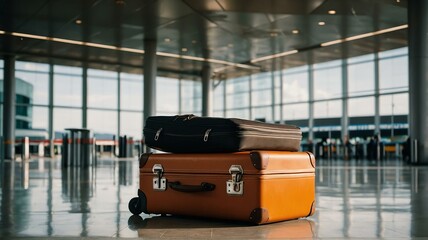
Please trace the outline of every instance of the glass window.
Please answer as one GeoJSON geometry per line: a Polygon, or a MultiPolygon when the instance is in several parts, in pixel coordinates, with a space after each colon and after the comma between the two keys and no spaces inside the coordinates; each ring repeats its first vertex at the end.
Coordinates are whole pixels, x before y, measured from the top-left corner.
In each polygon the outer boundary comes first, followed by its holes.
{"type": "Polygon", "coordinates": [[[374,97],[364,97],[360,98],[350,98],[348,101],[348,114],[350,117],[361,116],[374,116],[375,114],[375,101],[374,97]]]}
{"type": "Polygon", "coordinates": [[[303,72],[294,72],[289,73],[288,69],[287,71],[284,71],[283,80],[283,102],[287,103],[292,102],[297,102],[306,101],[309,99],[308,88],[309,90],[308,83],[308,73],[307,71],[303,72]]]}
{"type": "Polygon", "coordinates": [[[342,72],[340,67],[333,68],[326,68],[314,70],[314,100],[326,99],[337,98],[342,96],[342,77],[341,72],[342,72]]]}
{"type": "Polygon", "coordinates": [[[258,107],[256,108],[252,108],[252,118],[255,120],[262,120],[268,122],[273,122],[272,115],[272,107],[258,107]]]}
{"type": "Polygon", "coordinates": [[[214,112],[222,112],[223,115],[224,105],[224,89],[225,81],[222,80],[214,85],[213,102],[213,106],[214,112]]]}
{"type": "Polygon", "coordinates": [[[327,101],[315,102],[314,105],[314,118],[324,118],[341,117],[342,115],[342,101],[340,100],[336,100],[332,101],[327,101]]]}
{"type": "Polygon", "coordinates": [[[83,72],[83,69],[80,67],[73,67],[69,66],[55,65],[54,68],[54,73],[57,74],[71,75],[75,75],[82,76],[83,72]]]}
{"type": "Polygon", "coordinates": [[[49,73],[32,72],[16,71],[15,76],[17,80],[16,83],[16,90],[17,94],[23,94],[31,98],[30,104],[35,104],[48,105],[49,87],[49,73]]]}
{"type": "Polygon", "coordinates": [[[32,124],[32,128],[35,129],[39,129],[44,130],[47,132],[49,127],[48,114],[48,108],[46,107],[32,107],[32,120],[31,118],[32,124]]]}
{"type": "Polygon", "coordinates": [[[233,94],[241,92],[248,92],[249,90],[250,77],[246,76],[247,77],[243,77],[232,79],[226,80],[226,93],[229,94],[233,94]]]}
{"type": "Polygon", "coordinates": [[[117,73],[98,70],[88,69],[88,86],[87,91],[88,107],[95,108],[113,109],[117,109],[118,105],[117,101],[118,97],[117,73]],[[100,75],[104,73],[104,77],[100,78],[101,77],[93,77],[100,75]],[[116,78],[111,78],[114,76],[116,78]]]}
{"type": "Polygon", "coordinates": [[[271,89],[272,85],[272,73],[270,72],[264,72],[266,73],[261,73],[252,75],[252,80],[251,87],[252,85],[252,90],[271,89]]]}
{"type": "Polygon", "coordinates": [[[277,105],[275,106],[274,107],[274,114],[275,120],[274,118],[273,122],[277,122],[277,123],[281,121],[282,120],[281,117],[281,106],[277,105]]]}
{"type": "Polygon", "coordinates": [[[378,58],[383,58],[397,56],[404,55],[408,55],[408,47],[402,47],[404,48],[399,48],[391,50],[379,52],[378,56],[380,57],[378,58]]]}
{"type": "Polygon", "coordinates": [[[120,95],[121,99],[120,104],[121,109],[126,110],[139,110],[139,111],[143,110],[143,93],[144,89],[143,82],[143,76],[134,74],[120,73],[120,85],[121,83],[120,91],[120,95]]]}
{"type": "Polygon", "coordinates": [[[342,60],[337,60],[333,61],[326,62],[315,64],[313,65],[313,69],[318,70],[318,69],[322,69],[333,68],[338,67],[342,65],[342,60]]]}
{"type": "Polygon", "coordinates": [[[142,132],[143,118],[142,113],[138,112],[130,112],[122,111],[120,117],[120,134],[122,135],[126,135],[134,138],[134,140],[137,139],[142,139],[142,135],[143,131],[142,132]]]}
{"type": "Polygon", "coordinates": [[[279,88],[275,88],[274,91],[274,95],[275,99],[274,100],[274,104],[280,104],[281,102],[281,89],[279,88]]]}
{"type": "Polygon", "coordinates": [[[348,66],[348,95],[351,96],[365,95],[370,94],[374,94],[375,81],[374,72],[374,61],[369,61],[371,62],[366,62],[357,64],[353,64],[348,66]]]}
{"type": "Polygon", "coordinates": [[[15,69],[18,70],[34,72],[43,72],[48,73],[49,71],[49,64],[31,62],[17,61],[15,63],[15,69]]]}
{"type": "Polygon", "coordinates": [[[363,62],[374,61],[374,54],[366,54],[368,55],[364,55],[350,58],[347,59],[348,64],[351,64],[363,62]]]}
{"type": "Polygon", "coordinates": [[[156,81],[157,81],[157,90],[156,99],[157,107],[156,111],[158,115],[160,113],[168,115],[173,114],[179,114],[179,98],[178,94],[179,88],[179,81],[176,79],[162,77],[158,77],[156,81]]]}
{"type": "Polygon", "coordinates": [[[223,110],[221,111],[214,111],[213,114],[214,117],[226,117],[224,115],[224,111],[223,110]]]}
{"type": "Polygon", "coordinates": [[[105,78],[116,79],[117,77],[117,72],[109,71],[94,69],[88,69],[87,72],[88,76],[101,78],[105,78]]]}
{"type": "Polygon", "coordinates": [[[276,71],[272,74],[274,74],[274,88],[280,88],[281,77],[281,73],[282,74],[284,73],[281,71],[276,71]]]}
{"type": "Polygon", "coordinates": [[[182,80],[180,81],[181,87],[181,113],[183,114],[191,113],[197,115],[201,114],[202,110],[202,96],[201,98],[202,90],[202,86],[201,82],[197,82],[192,80],[182,80]]]}
{"type": "Polygon", "coordinates": [[[399,94],[393,94],[380,96],[380,115],[404,115],[409,114],[409,94],[407,93],[403,93],[399,94]]]}
{"type": "Polygon", "coordinates": [[[270,89],[266,89],[268,90],[262,90],[258,91],[254,90],[251,92],[252,96],[252,106],[262,106],[271,105],[272,103],[272,90],[270,89]]]}
{"type": "Polygon", "coordinates": [[[88,129],[92,130],[94,132],[92,133],[105,134],[111,134],[116,135],[118,130],[118,125],[117,118],[118,120],[117,111],[97,110],[88,110],[88,112],[87,117],[88,115],[87,121],[88,129]]]}
{"type": "Polygon", "coordinates": [[[295,67],[284,70],[285,74],[291,74],[295,73],[308,72],[309,68],[309,66],[307,65],[303,65],[305,66],[295,67]]]}
{"type": "Polygon", "coordinates": [[[250,118],[249,109],[240,109],[238,110],[227,110],[226,113],[226,117],[231,118],[235,118],[248,119],[250,118]]]}
{"type": "Polygon", "coordinates": [[[53,130],[56,132],[65,132],[66,127],[67,128],[81,128],[82,126],[82,109],[62,108],[57,107],[53,109],[53,130]]]}
{"type": "Polygon", "coordinates": [[[387,93],[399,91],[408,90],[408,56],[401,57],[384,59],[379,60],[379,69],[380,77],[379,81],[380,89],[380,93],[387,93]]]}
{"type": "Polygon", "coordinates": [[[226,97],[226,108],[229,109],[238,108],[249,107],[249,92],[246,92],[242,93],[228,94],[226,97]]]}
{"type": "Polygon", "coordinates": [[[297,104],[291,104],[283,105],[283,116],[284,120],[295,120],[308,119],[309,117],[309,104],[307,103],[301,103],[297,104]]]}
{"type": "Polygon", "coordinates": [[[81,107],[82,105],[82,76],[76,75],[64,75],[55,73],[54,78],[54,106],[60,106],[81,107]]]}

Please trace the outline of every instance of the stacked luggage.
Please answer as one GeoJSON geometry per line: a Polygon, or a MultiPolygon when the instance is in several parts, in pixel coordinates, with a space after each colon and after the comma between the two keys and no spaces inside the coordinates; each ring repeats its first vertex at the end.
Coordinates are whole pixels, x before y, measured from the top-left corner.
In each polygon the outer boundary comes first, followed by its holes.
{"type": "Polygon", "coordinates": [[[265,123],[233,118],[197,117],[193,115],[181,115],[179,116],[155,116],[147,118],[144,130],[145,144],[151,148],[169,153],[145,153],[140,156],[140,186],[137,197],[129,201],[129,210],[134,214],[144,213],[185,215],[242,221],[261,224],[299,218],[312,215],[315,210],[315,158],[311,152],[299,152],[302,133],[298,127],[289,125],[265,123]]]}

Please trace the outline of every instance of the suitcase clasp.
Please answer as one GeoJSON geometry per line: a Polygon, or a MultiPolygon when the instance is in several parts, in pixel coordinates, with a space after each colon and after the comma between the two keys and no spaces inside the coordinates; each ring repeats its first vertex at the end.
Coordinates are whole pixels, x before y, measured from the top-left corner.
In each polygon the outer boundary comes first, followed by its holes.
{"type": "Polygon", "coordinates": [[[165,177],[163,177],[163,172],[164,172],[163,168],[161,164],[155,164],[152,169],[152,172],[156,175],[153,179],[153,189],[157,191],[166,191],[167,181],[165,177]]]}
{"type": "Polygon", "coordinates": [[[232,179],[227,181],[226,184],[227,184],[226,191],[227,189],[227,194],[232,195],[243,195],[243,180],[242,182],[243,174],[243,170],[241,166],[239,165],[232,165],[229,170],[229,172],[232,176],[232,179]]]}

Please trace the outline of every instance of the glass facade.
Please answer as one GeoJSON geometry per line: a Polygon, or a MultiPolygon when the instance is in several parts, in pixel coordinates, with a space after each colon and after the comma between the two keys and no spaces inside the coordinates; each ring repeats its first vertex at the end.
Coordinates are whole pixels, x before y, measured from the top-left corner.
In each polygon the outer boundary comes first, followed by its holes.
{"type": "Polygon", "coordinates": [[[214,82],[213,91],[213,116],[220,117],[224,117],[225,115],[225,111],[224,111],[226,107],[225,106],[225,87],[226,85],[224,80],[220,80],[222,81],[214,82]]]}
{"type": "Polygon", "coordinates": [[[179,114],[188,114],[201,115],[202,111],[202,85],[200,81],[181,79],[179,82],[180,86],[179,97],[180,108],[179,106],[179,114]]]}
{"type": "MultiPolygon", "coordinates": [[[[357,129],[370,129],[372,135],[376,129],[375,125],[379,124],[378,129],[394,128],[393,134],[407,134],[409,109],[407,47],[389,51],[346,59],[304,66],[272,72],[264,72],[227,80],[214,80],[213,85],[213,115],[219,117],[234,117],[280,123],[292,123],[301,126],[304,132],[313,131],[315,138],[319,137],[328,129],[341,130],[341,119],[345,116],[349,117],[349,130],[352,137],[358,137],[357,129]],[[314,129],[308,129],[308,121],[312,116],[314,124],[314,129]],[[313,79],[313,96],[309,88],[313,79]],[[376,117],[381,119],[377,124],[376,117]]],[[[104,136],[128,135],[141,140],[143,125],[143,94],[144,80],[142,75],[65,66],[20,61],[16,61],[17,95],[16,117],[18,129],[30,129],[46,135],[51,127],[55,138],[60,137],[65,128],[82,128],[85,121],[88,128],[104,136]],[[52,110],[52,126],[49,119],[52,110]],[[49,96],[51,87],[54,96],[49,96]]],[[[202,85],[199,79],[175,79],[157,76],[156,115],[196,114],[202,115],[202,85]]],[[[0,76],[3,76],[3,68],[4,60],[0,60],[0,76]]],[[[4,110],[1,93],[0,111],[4,110]]]]}

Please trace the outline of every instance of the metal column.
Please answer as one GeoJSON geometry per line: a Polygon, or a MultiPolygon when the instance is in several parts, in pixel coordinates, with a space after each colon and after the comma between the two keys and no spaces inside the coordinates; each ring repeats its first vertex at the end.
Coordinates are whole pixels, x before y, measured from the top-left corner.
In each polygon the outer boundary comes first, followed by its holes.
{"type": "Polygon", "coordinates": [[[54,137],[55,139],[53,127],[54,123],[53,121],[53,117],[54,91],[54,67],[52,63],[53,62],[50,62],[49,67],[49,90],[48,120],[48,129],[49,149],[49,156],[53,158],[55,157],[54,144],[54,137]]]}
{"type": "MultiPolygon", "coordinates": [[[[144,51],[145,49],[144,58],[144,111],[143,126],[145,120],[150,116],[155,115],[156,111],[156,87],[157,65],[156,47],[157,43],[156,40],[144,40],[144,51]]],[[[150,152],[150,147],[149,149],[146,145],[146,152],[150,152]]]]}
{"type": "Polygon", "coordinates": [[[428,164],[428,128],[427,124],[428,114],[428,50],[427,46],[428,36],[428,1],[408,1],[408,19],[409,27],[408,31],[409,47],[409,109],[410,120],[409,123],[410,131],[410,135],[412,142],[412,147],[411,162],[419,164],[428,164]]]}
{"type": "Polygon", "coordinates": [[[88,94],[87,90],[88,84],[88,73],[87,75],[88,69],[87,64],[85,63],[83,68],[82,81],[82,126],[83,128],[87,128],[87,109],[88,103],[87,98],[88,94]]]}
{"type": "Polygon", "coordinates": [[[348,104],[349,95],[348,94],[348,73],[347,62],[346,60],[342,60],[342,106],[341,133],[341,138],[344,142],[347,137],[348,137],[349,133],[348,129],[349,125],[348,104]]]}
{"type": "Polygon", "coordinates": [[[212,96],[213,91],[211,79],[211,68],[208,64],[204,64],[204,65],[202,69],[202,116],[206,116],[207,117],[212,116],[212,96]]]}
{"type": "Polygon", "coordinates": [[[375,83],[375,113],[374,120],[375,130],[374,135],[380,135],[380,102],[379,98],[380,86],[380,77],[379,64],[379,60],[378,53],[375,53],[375,58],[374,65],[375,67],[374,71],[375,83]]]}
{"type": "Polygon", "coordinates": [[[4,149],[4,159],[15,160],[15,107],[16,103],[15,98],[16,93],[15,70],[15,57],[6,55],[4,59],[4,78],[3,85],[4,92],[3,107],[4,105],[3,114],[3,131],[4,139],[3,137],[4,149]]]}

